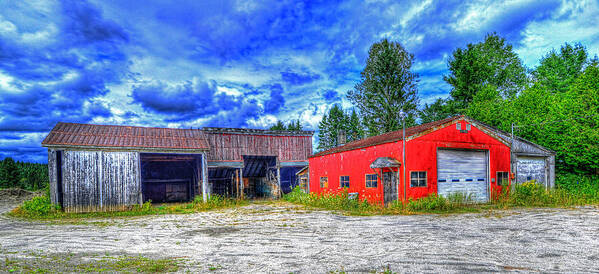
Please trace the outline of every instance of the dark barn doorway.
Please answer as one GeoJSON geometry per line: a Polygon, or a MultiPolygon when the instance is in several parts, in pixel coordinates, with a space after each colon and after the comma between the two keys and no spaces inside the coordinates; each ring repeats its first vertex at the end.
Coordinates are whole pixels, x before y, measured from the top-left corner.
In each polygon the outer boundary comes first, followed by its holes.
{"type": "Polygon", "coordinates": [[[208,176],[211,187],[212,185],[211,193],[225,197],[234,198],[238,198],[240,191],[240,186],[238,177],[239,172],[239,168],[221,167],[217,168],[208,168],[208,176]]]}
{"type": "Polygon", "coordinates": [[[278,179],[276,163],[276,156],[243,156],[244,163],[243,174],[243,184],[244,196],[250,199],[269,198],[278,197],[279,193],[278,179]]]}
{"type": "Polygon", "coordinates": [[[301,183],[299,181],[297,178],[296,173],[305,167],[303,166],[291,166],[289,167],[282,167],[281,166],[280,171],[281,191],[285,194],[286,194],[290,192],[301,183]]]}
{"type": "Polygon", "coordinates": [[[199,185],[201,170],[201,155],[186,154],[140,153],[141,174],[143,201],[149,201],[161,203],[168,202],[182,202],[191,201],[194,197],[199,185]]]}

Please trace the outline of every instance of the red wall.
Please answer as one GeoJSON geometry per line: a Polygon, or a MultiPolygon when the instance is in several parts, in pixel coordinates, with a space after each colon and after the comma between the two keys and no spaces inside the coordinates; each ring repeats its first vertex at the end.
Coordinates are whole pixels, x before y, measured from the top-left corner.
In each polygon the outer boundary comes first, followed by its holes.
{"type": "MultiPolygon", "coordinates": [[[[427,171],[427,187],[411,187],[407,184],[407,197],[412,199],[422,197],[437,191],[437,164],[436,157],[438,148],[453,148],[487,150],[489,154],[489,162],[491,189],[495,192],[500,190],[496,183],[497,171],[510,171],[510,154],[509,147],[478,129],[473,124],[469,133],[462,133],[456,129],[456,122],[462,123],[461,128],[465,130],[467,122],[460,119],[445,127],[416,138],[407,141],[406,153],[407,157],[406,174],[406,179],[409,183],[409,171],[427,171]]],[[[368,167],[377,157],[392,157],[402,162],[402,141],[393,142],[349,151],[309,158],[310,191],[315,193],[336,192],[342,191],[339,182],[339,176],[350,176],[350,186],[347,192],[358,192],[360,198],[379,202],[383,200],[383,190],[379,174],[379,180],[376,188],[365,188],[365,175],[379,172],[368,167]],[[320,189],[320,176],[328,176],[328,188],[320,189]]],[[[403,200],[403,167],[400,167],[399,200],[403,200]]]]}

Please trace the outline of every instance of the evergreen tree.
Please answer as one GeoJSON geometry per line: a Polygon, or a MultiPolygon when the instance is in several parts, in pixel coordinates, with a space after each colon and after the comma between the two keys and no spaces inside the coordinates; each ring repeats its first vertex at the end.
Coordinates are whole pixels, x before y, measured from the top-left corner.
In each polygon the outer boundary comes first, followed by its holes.
{"type": "Polygon", "coordinates": [[[361,73],[361,80],[348,94],[348,98],[358,109],[364,124],[371,136],[395,130],[401,129],[401,123],[398,114],[403,110],[407,115],[406,126],[414,125],[418,102],[417,89],[418,75],[410,70],[413,64],[414,56],[410,53],[398,42],[392,42],[384,39],[371,46],[365,68],[361,73]]]}
{"type": "Polygon", "coordinates": [[[349,115],[347,131],[347,142],[359,140],[363,138],[365,132],[359,117],[354,108],[351,113],[351,115],[349,115]]]}
{"type": "Polygon", "coordinates": [[[17,186],[20,180],[20,174],[19,169],[17,165],[11,157],[6,157],[2,162],[2,167],[0,170],[0,187],[4,188],[13,187],[17,186]]]}
{"type": "Polygon", "coordinates": [[[274,125],[270,127],[270,130],[285,130],[287,129],[283,122],[279,120],[277,120],[277,121],[274,125]]]}

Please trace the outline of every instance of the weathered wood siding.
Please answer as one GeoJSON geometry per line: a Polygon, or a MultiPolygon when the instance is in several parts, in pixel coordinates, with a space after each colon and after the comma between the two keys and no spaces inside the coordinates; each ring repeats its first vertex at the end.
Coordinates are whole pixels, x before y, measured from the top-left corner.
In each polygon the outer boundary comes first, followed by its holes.
{"type": "Polygon", "coordinates": [[[140,199],[141,187],[139,176],[139,153],[131,152],[102,152],[101,177],[101,197],[100,201],[104,209],[109,210],[117,210],[122,209],[126,206],[131,205],[138,204],[140,199]]]}
{"type": "Polygon", "coordinates": [[[48,149],[48,163],[49,181],[50,195],[51,201],[54,205],[58,203],[57,195],[57,170],[56,151],[53,149],[48,149]]]}
{"type": "Polygon", "coordinates": [[[312,140],[310,136],[287,136],[265,135],[239,134],[213,133],[209,132],[205,134],[209,143],[210,149],[207,153],[207,161],[243,161],[242,155],[265,156],[277,156],[280,162],[289,161],[307,161],[308,156],[312,154],[312,140]]]}
{"type": "Polygon", "coordinates": [[[101,211],[121,210],[138,203],[141,189],[139,175],[139,154],[135,152],[113,152],[91,151],[63,151],[63,207],[66,212],[78,212],[101,211]]]}

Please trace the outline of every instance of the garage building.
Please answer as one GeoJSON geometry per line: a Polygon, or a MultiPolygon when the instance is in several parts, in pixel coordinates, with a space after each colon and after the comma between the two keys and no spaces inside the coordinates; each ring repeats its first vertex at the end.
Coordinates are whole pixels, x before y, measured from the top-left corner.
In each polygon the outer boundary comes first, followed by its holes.
{"type": "Polygon", "coordinates": [[[415,199],[434,193],[445,196],[455,193],[462,193],[479,202],[487,202],[503,188],[509,185],[513,177],[517,174],[518,182],[535,179],[549,187],[553,186],[553,152],[520,138],[514,138],[499,130],[462,115],[405,129],[406,130],[405,163],[403,157],[403,134],[402,130],[392,132],[356,141],[318,153],[309,157],[309,173],[310,191],[317,193],[336,193],[345,190],[362,199],[387,204],[397,200],[415,199]]]}
{"type": "Polygon", "coordinates": [[[51,200],[68,212],[77,212],[122,210],[145,201],[160,202],[189,202],[199,195],[205,200],[212,194],[238,198],[275,198],[294,187],[295,173],[307,165],[307,158],[312,152],[312,131],[281,131],[221,128],[182,129],[65,123],[58,123],[41,144],[48,148],[48,162],[51,200]]]}

